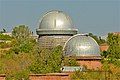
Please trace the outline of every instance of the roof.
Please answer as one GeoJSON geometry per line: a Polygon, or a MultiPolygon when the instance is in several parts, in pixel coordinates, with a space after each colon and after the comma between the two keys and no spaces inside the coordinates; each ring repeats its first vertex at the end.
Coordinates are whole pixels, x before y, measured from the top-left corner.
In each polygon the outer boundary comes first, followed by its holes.
{"type": "Polygon", "coordinates": [[[50,11],[44,14],[40,20],[39,23],[39,29],[48,29],[57,30],[66,29],[64,30],[68,29],[72,29],[73,25],[71,18],[65,13],[63,11],[53,10],[51,11],[50,11]]]}
{"type": "Polygon", "coordinates": [[[101,60],[101,57],[99,56],[78,56],[80,57],[76,57],[76,59],[81,60],[82,58],[82,60],[84,59],[88,60],[92,59],[93,61],[93,59],[97,60],[95,59],[100,60],[101,60]]]}
{"type": "Polygon", "coordinates": [[[75,35],[68,39],[68,40],[65,44],[63,48],[64,54],[67,56],[78,56],[76,57],[81,56],[100,56],[100,51],[98,43],[91,37],[87,35],[84,35],[78,34],[76,35],[75,35]]]}

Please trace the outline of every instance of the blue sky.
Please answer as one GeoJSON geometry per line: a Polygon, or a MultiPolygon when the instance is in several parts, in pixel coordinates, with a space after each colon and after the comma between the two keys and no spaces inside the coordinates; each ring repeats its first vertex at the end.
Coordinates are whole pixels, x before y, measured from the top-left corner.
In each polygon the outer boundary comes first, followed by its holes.
{"type": "Polygon", "coordinates": [[[38,24],[39,20],[43,14],[47,11],[54,10],[61,10],[65,12],[70,15],[72,19],[75,27],[78,28],[80,33],[83,32],[92,32],[93,34],[100,35],[104,35],[108,33],[109,32],[120,32],[120,0],[0,0],[0,29],[4,28],[8,31],[10,32],[12,29],[14,27],[21,24],[24,24],[29,26],[31,30],[35,32],[36,28],[38,28],[38,24]]]}

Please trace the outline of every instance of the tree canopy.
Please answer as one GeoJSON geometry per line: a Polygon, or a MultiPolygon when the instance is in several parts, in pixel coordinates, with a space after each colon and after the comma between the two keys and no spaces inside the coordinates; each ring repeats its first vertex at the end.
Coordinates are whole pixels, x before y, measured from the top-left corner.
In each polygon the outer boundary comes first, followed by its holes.
{"type": "Polygon", "coordinates": [[[7,30],[3,28],[1,32],[0,30],[0,33],[5,33],[6,31],[7,30]]]}
{"type": "Polygon", "coordinates": [[[120,35],[115,34],[111,33],[109,33],[107,39],[109,45],[108,54],[109,52],[109,57],[117,59],[120,59],[120,35]]]}
{"type": "Polygon", "coordinates": [[[32,34],[28,27],[29,26],[23,25],[18,25],[20,26],[15,26],[17,27],[13,28],[12,35],[19,43],[21,43],[25,41],[27,41],[31,38],[31,34],[32,34]]]}
{"type": "Polygon", "coordinates": [[[60,72],[60,70],[62,62],[62,47],[60,46],[58,46],[52,49],[53,50],[45,49],[41,50],[41,52],[36,55],[36,60],[30,67],[30,71],[34,73],[49,73],[56,72],[60,72]]]}
{"type": "Polygon", "coordinates": [[[19,51],[21,52],[25,52],[26,53],[30,52],[32,48],[35,44],[36,43],[35,39],[32,38],[32,34],[28,27],[29,26],[24,25],[20,25],[16,27],[15,27],[12,32],[12,35],[15,40],[14,43],[15,41],[13,49],[18,55],[19,51]]]}
{"type": "Polygon", "coordinates": [[[0,35],[0,40],[11,40],[13,38],[11,36],[2,34],[1,32],[0,35]]]}
{"type": "Polygon", "coordinates": [[[99,45],[106,42],[105,40],[100,37],[96,37],[98,36],[91,34],[93,33],[89,33],[89,36],[93,38],[94,40],[95,38],[95,40],[99,45]]]}

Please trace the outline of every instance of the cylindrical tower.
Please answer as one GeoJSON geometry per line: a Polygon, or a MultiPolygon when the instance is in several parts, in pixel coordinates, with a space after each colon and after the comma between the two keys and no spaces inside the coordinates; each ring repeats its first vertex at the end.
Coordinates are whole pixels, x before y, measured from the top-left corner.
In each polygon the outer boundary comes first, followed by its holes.
{"type": "Polygon", "coordinates": [[[45,14],[44,14],[39,23],[39,28],[36,30],[37,34],[38,35],[39,35],[38,39],[39,43],[42,48],[51,48],[55,47],[59,45],[64,46],[65,42],[72,36],[76,34],[77,34],[77,29],[74,29],[73,26],[72,22],[70,17],[62,11],[52,10],[54,11],[50,11],[45,14]]]}

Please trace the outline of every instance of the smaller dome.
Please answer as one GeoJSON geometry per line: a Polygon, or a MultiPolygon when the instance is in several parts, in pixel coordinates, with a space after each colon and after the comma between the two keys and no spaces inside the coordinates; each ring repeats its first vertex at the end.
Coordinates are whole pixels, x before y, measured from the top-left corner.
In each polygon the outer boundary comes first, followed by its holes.
{"type": "Polygon", "coordinates": [[[95,40],[91,37],[87,35],[83,35],[79,34],[73,36],[69,39],[68,40],[65,44],[64,49],[63,47],[65,55],[68,56],[73,56],[74,55],[78,57],[81,56],[100,56],[99,52],[100,54],[100,51],[99,46],[95,40]]]}
{"type": "Polygon", "coordinates": [[[53,10],[51,11],[50,11],[43,15],[42,19],[40,21],[39,25],[39,29],[44,29],[55,30],[58,29],[56,30],[66,29],[64,30],[68,29],[72,29],[73,26],[71,18],[65,13],[63,11],[53,10]]]}

